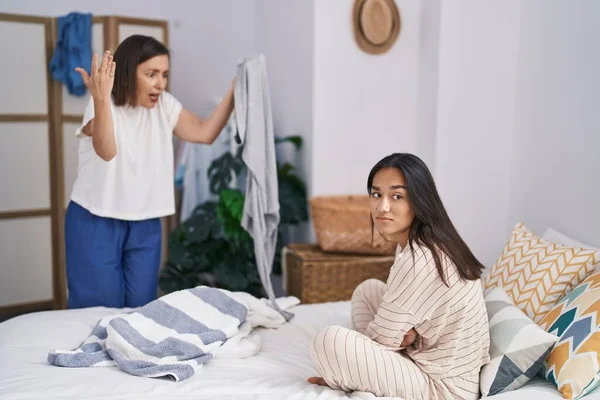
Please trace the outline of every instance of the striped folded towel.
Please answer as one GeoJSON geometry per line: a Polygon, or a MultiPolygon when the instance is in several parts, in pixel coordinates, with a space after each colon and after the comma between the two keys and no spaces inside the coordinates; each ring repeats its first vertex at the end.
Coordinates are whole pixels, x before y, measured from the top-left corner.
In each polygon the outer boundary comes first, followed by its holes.
{"type": "MultiPolygon", "coordinates": [[[[133,375],[145,377],[167,377],[179,381],[189,378],[205,363],[222,352],[225,358],[241,358],[256,354],[260,349],[260,342],[252,341],[248,336],[254,327],[277,328],[286,322],[282,315],[262,301],[248,294],[203,286],[194,288],[170,293],[130,313],[111,315],[100,320],[90,335],[77,349],[69,351],[54,350],[49,352],[48,363],[63,367],[89,367],[116,366],[122,370],[133,375]]],[[[284,309],[299,303],[298,299],[291,297],[283,300],[284,309]]]]}

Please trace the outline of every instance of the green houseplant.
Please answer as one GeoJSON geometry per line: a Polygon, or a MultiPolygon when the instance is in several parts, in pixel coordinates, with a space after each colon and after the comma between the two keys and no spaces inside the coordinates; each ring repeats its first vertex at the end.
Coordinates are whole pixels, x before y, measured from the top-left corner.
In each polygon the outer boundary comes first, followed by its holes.
{"type": "MultiPolygon", "coordinates": [[[[161,273],[159,283],[161,289],[166,293],[200,285],[206,285],[234,291],[244,291],[256,296],[265,296],[259,277],[254,256],[253,240],[241,226],[244,202],[244,194],[242,190],[246,169],[241,157],[241,146],[235,155],[228,151],[212,162],[208,171],[211,192],[219,197],[217,201],[208,201],[197,206],[192,215],[170,234],[168,240],[169,247],[168,260],[161,273]],[[236,187],[232,184],[234,176],[242,183],[236,187]]],[[[285,228],[308,220],[308,207],[305,183],[295,174],[292,164],[277,161],[280,213],[280,221],[276,251],[273,269],[274,273],[281,273],[281,250],[284,244],[285,228]]],[[[298,152],[302,146],[302,138],[297,135],[274,139],[276,144],[291,143],[298,152]]]]}

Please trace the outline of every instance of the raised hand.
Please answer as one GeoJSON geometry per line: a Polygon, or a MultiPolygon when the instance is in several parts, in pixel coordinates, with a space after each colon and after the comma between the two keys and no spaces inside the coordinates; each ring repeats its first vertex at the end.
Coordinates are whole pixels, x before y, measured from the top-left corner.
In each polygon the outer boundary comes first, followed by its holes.
{"type": "Polygon", "coordinates": [[[87,71],[82,68],[74,68],[82,77],[84,83],[95,100],[109,101],[113,87],[115,70],[116,65],[114,61],[111,52],[107,50],[104,54],[100,67],[98,69],[98,54],[94,53],[91,64],[91,74],[88,75],[87,71]]]}

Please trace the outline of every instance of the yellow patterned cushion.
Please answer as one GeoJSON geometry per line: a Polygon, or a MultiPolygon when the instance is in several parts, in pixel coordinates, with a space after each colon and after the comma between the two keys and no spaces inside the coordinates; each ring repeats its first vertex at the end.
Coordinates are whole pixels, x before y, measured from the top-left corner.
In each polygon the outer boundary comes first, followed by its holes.
{"type": "Polygon", "coordinates": [[[588,277],[559,302],[540,322],[540,327],[547,331],[560,337],[545,362],[541,372],[546,379],[556,385],[564,398],[573,399],[581,398],[596,388],[600,383],[600,318],[600,273],[594,273],[588,277]]]}
{"type": "Polygon", "coordinates": [[[520,222],[513,229],[510,239],[494,266],[484,279],[484,287],[487,292],[490,288],[498,286],[503,287],[514,303],[534,321],[538,324],[549,310],[566,294],[594,270],[594,266],[600,261],[600,251],[567,246],[551,242],[543,239],[533,233],[520,222]]]}

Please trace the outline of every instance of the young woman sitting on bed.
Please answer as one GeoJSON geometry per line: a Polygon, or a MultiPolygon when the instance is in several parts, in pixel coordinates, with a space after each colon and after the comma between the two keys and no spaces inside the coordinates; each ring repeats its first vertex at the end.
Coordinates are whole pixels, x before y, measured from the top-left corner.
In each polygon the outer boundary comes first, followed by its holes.
{"type": "Polygon", "coordinates": [[[480,279],[483,267],[461,238],[447,214],[437,191],[432,175],[422,160],[411,154],[391,154],[376,164],[369,175],[367,184],[374,227],[384,238],[398,242],[395,262],[391,268],[387,283],[372,279],[366,281],[357,287],[352,298],[352,320],[355,330],[331,326],[319,332],[310,344],[310,355],[322,377],[309,377],[309,382],[347,391],[365,391],[380,396],[397,396],[407,399],[479,399],[479,369],[489,361],[489,337],[488,320],[480,279]]]}

